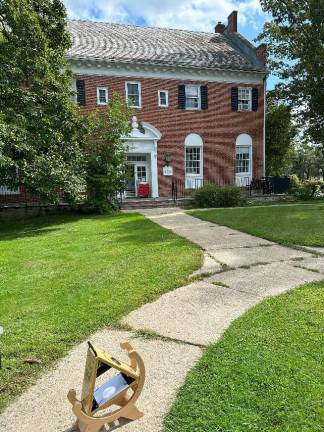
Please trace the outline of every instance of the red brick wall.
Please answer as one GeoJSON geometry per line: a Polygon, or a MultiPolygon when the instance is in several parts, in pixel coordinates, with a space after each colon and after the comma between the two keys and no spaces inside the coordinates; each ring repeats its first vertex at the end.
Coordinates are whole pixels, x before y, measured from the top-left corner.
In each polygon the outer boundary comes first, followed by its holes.
{"type": "Polygon", "coordinates": [[[171,177],[163,177],[164,154],[167,152],[172,154],[173,159],[174,177],[184,180],[185,173],[184,164],[184,139],[190,133],[197,133],[202,137],[204,144],[203,150],[204,160],[204,177],[217,180],[221,183],[234,183],[235,175],[234,169],[235,161],[235,142],[238,135],[242,133],[248,133],[253,138],[253,177],[260,177],[263,173],[263,85],[256,86],[259,90],[259,108],[257,112],[232,112],[231,107],[231,87],[245,86],[252,87],[252,85],[219,83],[167,80],[91,76],[79,76],[75,78],[85,80],[86,94],[86,112],[100,107],[96,104],[96,86],[108,87],[109,95],[116,91],[125,96],[125,81],[141,81],[142,95],[142,109],[133,109],[139,121],[146,121],[161,131],[162,137],[158,145],[158,154],[159,192],[160,196],[169,196],[171,188],[171,177]],[[178,109],[178,84],[191,84],[208,85],[209,109],[193,111],[178,109]],[[160,108],[158,105],[158,89],[169,90],[169,108],[160,108]]]}

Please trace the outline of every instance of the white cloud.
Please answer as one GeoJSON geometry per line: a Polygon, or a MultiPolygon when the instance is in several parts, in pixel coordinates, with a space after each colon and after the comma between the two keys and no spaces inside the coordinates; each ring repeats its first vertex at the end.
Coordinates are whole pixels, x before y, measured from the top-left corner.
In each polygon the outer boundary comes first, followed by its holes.
{"type": "Polygon", "coordinates": [[[238,10],[239,14],[239,25],[244,26],[251,25],[253,26],[257,17],[261,12],[261,8],[258,0],[108,0],[63,0],[68,12],[69,18],[98,20],[111,22],[132,23],[137,23],[155,26],[207,31],[212,31],[215,24],[219,21],[226,23],[227,17],[232,10],[238,10]]]}

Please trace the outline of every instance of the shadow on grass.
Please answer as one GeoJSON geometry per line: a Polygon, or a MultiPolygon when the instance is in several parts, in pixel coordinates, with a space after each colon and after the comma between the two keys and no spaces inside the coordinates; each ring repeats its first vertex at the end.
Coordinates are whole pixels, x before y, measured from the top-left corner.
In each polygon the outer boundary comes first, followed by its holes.
{"type": "Polygon", "coordinates": [[[65,213],[67,214],[53,215],[45,215],[13,222],[3,223],[0,226],[0,240],[12,240],[27,237],[36,237],[60,230],[60,225],[65,225],[74,223],[80,220],[90,220],[107,219],[110,217],[122,217],[123,215],[116,213],[117,214],[94,215],[87,215],[80,213],[65,213]]]}
{"type": "MultiPolygon", "coordinates": [[[[69,235],[68,231],[64,232],[63,226],[69,225],[79,221],[98,222],[102,221],[113,222],[122,221],[119,223],[107,224],[107,228],[105,231],[105,226],[98,225],[98,230],[90,228],[87,232],[86,228],[82,233],[82,237],[96,237],[99,239],[107,240],[107,243],[116,243],[143,244],[153,244],[160,243],[164,240],[169,243],[172,240],[177,242],[178,238],[173,237],[170,231],[163,229],[153,222],[138,214],[120,214],[120,213],[100,215],[87,215],[77,214],[54,215],[42,216],[36,218],[10,223],[2,224],[0,228],[0,242],[26,238],[37,238],[56,233],[62,232],[65,236],[69,235]]],[[[71,241],[75,233],[71,230],[71,241]]]]}

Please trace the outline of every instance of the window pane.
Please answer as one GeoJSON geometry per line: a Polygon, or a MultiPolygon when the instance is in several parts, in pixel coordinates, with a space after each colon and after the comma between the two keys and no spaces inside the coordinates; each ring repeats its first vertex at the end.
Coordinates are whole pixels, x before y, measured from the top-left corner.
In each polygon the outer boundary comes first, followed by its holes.
{"type": "Polygon", "coordinates": [[[250,148],[248,147],[244,147],[238,146],[236,150],[236,173],[250,173],[251,160],[250,159],[250,148]]]}
{"type": "Polygon", "coordinates": [[[186,96],[190,96],[195,97],[197,98],[199,95],[198,90],[200,89],[196,86],[186,86],[186,96]]]}
{"type": "Polygon", "coordinates": [[[146,182],[146,166],[137,166],[137,180],[140,182],[146,182]]]}
{"type": "Polygon", "coordinates": [[[135,83],[136,84],[128,83],[127,84],[127,92],[128,100],[129,98],[132,102],[132,106],[133,105],[137,107],[139,106],[140,97],[139,96],[139,84],[135,83]]]}
{"type": "Polygon", "coordinates": [[[186,147],[186,173],[189,174],[200,174],[201,153],[201,151],[200,147],[186,147]]]}
{"type": "Polygon", "coordinates": [[[200,107],[200,87],[196,86],[186,86],[186,108],[192,108],[199,109],[200,107]]]}
{"type": "Polygon", "coordinates": [[[238,109],[241,110],[251,110],[251,89],[239,88],[238,91],[238,109]]]}
{"type": "Polygon", "coordinates": [[[107,93],[105,89],[99,89],[99,102],[102,103],[106,103],[107,101],[107,93]]]}
{"type": "Polygon", "coordinates": [[[160,97],[160,105],[167,105],[167,101],[166,92],[162,91],[159,93],[160,97]]]}
{"type": "Polygon", "coordinates": [[[199,108],[199,99],[197,98],[188,98],[187,96],[186,101],[186,108],[199,108]]]}

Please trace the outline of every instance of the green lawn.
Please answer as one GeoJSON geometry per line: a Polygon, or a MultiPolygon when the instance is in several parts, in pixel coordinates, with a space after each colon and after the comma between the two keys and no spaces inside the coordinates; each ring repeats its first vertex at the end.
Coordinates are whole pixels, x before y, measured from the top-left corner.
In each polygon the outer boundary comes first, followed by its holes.
{"type": "Polygon", "coordinates": [[[172,432],[318,432],[322,431],[324,422],[323,401],[324,388],[322,363],[323,359],[324,291],[324,282],[298,288],[284,295],[270,299],[253,308],[232,324],[219,343],[207,348],[202,358],[190,373],[173,406],[165,422],[165,431],[172,432]]]}
{"type": "Polygon", "coordinates": [[[137,214],[128,215],[84,217],[73,215],[44,217],[13,225],[1,225],[0,230],[0,324],[7,331],[0,338],[0,350],[3,354],[3,366],[0,372],[0,408],[4,407],[13,396],[17,395],[43,371],[68,352],[69,348],[99,328],[116,323],[123,315],[167,291],[184,283],[191,272],[201,265],[201,251],[194,245],[137,214]],[[41,360],[41,364],[28,365],[23,362],[29,358],[41,360]]]}
{"type": "Polygon", "coordinates": [[[235,208],[191,211],[190,214],[201,219],[227,226],[266,239],[280,243],[290,245],[320,246],[324,247],[324,204],[314,204],[312,205],[288,205],[248,208],[235,208]]]}

